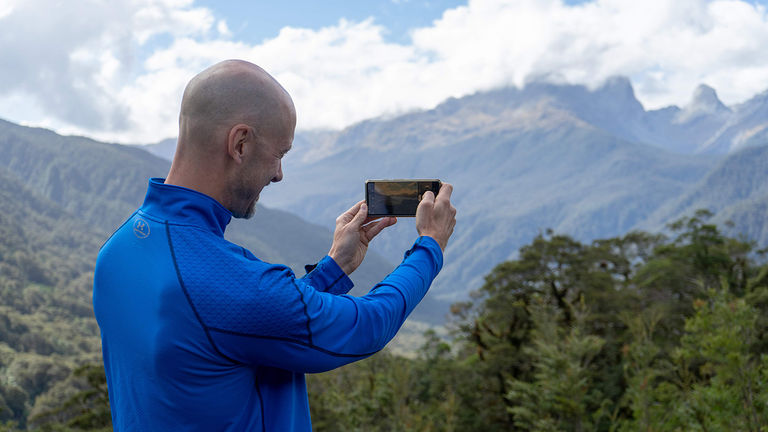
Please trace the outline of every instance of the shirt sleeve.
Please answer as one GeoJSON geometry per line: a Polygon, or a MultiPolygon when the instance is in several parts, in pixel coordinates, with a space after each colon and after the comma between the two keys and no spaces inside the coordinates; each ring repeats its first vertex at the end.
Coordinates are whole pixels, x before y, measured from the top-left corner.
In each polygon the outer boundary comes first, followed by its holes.
{"type": "Polygon", "coordinates": [[[307,284],[319,291],[339,295],[348,293],[354,285],[350,279],[346,274],[330,256],[326,255],[323,259],[320,260],[314,268],[303,277],[296,281],[307,284]]]}
{"type": "MultiPolygon", "coordinates": [[[[424,296],[442,266],[442,252],[438,244],[430,237],[420,237],[406,254],[404,260],[395,270],[363,297],[356,297],[320,291],[305,283],[299,283],[288,267],[271,265],[259,270],[259,289],[254,289],[254,299],[245,299],[245,305],[239,304],[240,309],[252,305],[245,322],[229,328],[207,327],[216,350],[229,359],[241,363],[276,367],[297,372],[323,372],[369,356],[380,350],[393,338],[408,316],[424,296]]],[[[316,275],[321,278],[331,275],[331,271],[316,275]]]]}

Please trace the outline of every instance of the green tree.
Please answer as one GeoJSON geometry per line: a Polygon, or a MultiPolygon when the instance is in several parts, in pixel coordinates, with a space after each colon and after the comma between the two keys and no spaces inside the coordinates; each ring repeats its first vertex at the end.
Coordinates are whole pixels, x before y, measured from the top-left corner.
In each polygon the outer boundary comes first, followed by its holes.
{"type": "Polygon", "coordinates": [[[768,428],[768,355],[754,353],[751,349],[757,340],[756,325],[759,312],[744,299],[736,296],[730,291],[729,283],[724,279],[721,289],[709,289],[706,298],[695,302],[695,315],[687,320],[685,327],[686,332],[681,341],[681,348],[675,354],[682,364],[698,365],[696,379],[683,395],[680,416],[696,425],[699,430],[717,430],[760,431],[768,428]]]}
{"type": "Polygon", "coordinates": [[[631,341],[623,347],[623,364],[627,387],[622,399],[622,404],[616,408],[626,407],[630,414],[627,418],[617,420],[618,410],[613,413],[613,428],[619,428],[623,431],[664,431],[671,414],[670,407],[674,406],[679,395],[678,387],[671,383],[675,367],[668,355],[655,340],[658,336],[658,325],[664,316],[658,308],[645,310],[638,314],[625,314],[622,318],[627,325],[631,341]]]}
{"type": "Polygon", "coordinates": [[[510,379],[510,390],[506,396],[513,405],[509,410],[514,416],[515,425],[524,430],[549,431],[576,431],[595,430],[594,412],[589,408],[602,403],[602,395],[592,384],[596,372],[593,361],[604,345],[604,340],[596,336],[587,334],[586,319],[588,312],[582,303],[570,313],[572,325],[568,327],[559,326],[557,321],[558,311],[546,303],[534,303],[529,307],[534,324],[532,332],[532,344],[524,348],[524,353],[533,360],[533,380],[510,379]]]}
{"type": "Polygon", "coordinates": [[[106,431],[111,430],[111,418],[107,385],[104,367],[99,364],[84,364],[73,371],[72,376],[79,385],[80,389],[54,409],[40,414],[30,419],[31,423],[37,425],[44,431],[76,430],[83,431],[106,431]]]}
{"type": "Polygon", "coordinates": [[[753,243],[724,236],[715,224],[707,223],[713,214],[706,210],[698,210],[693,217],[683,218],[668,226],[676,236],[672,241],[663,243],[656,247],[652,256],[643,266],[639,268],[633,282],[636,287],[641,308],[646,309],[662,305],[666,308],[664,318],[659,324],[660,330],[669,337],[665,349],[669,349],[677,343],[682,334],[685,318],[692,316],[694,301],[706,295],[707,289],[719,286],[721,279],[725,278],[732,290],[739,295],[743,295],[749,278],[754,277],[757,270],[749,258],[755,248],[753,243]]]}
{"type": "MultiPolygon", "coordinates": [[[[553,314],[550,318],[554,325],[567,329],[574,324],[574,311],[570,304],[579,304],[582,298],[587,299],[590,313],[583,317],[584,333],[602,338],[604,347],[592,361],[601,372],[592,383],[607,400],[618,401],[624,390],[621,356],[625,326],[618,316],[625,310],[639,311],[638,291],[631,289],[635,274],[662,241],[662,237],[636,232],[612,239],[596,241],[587,246],[569,237],[548,232],[536,237],[531,244],[521,248],[519,259],[499,264],[485,279],[485,283],[474,295],[473,302],[455,305],[454,312],[459,322],[459,333],[464,344],[463,354],[474,361],[483,382],[483,390],[477,395],[486,408],[480,410],[484,419],[483,427],[504,430],[516,427],[511,411],[516,406],[508,396],[510,382],[534,382],[534,366],[532,357],[524,350],[532,345],[533,318],[529,309],[534,299],[550,306],[553,314]]],[[[591,400],[590,411],[606,410],[600,400],[591,400]]]]}

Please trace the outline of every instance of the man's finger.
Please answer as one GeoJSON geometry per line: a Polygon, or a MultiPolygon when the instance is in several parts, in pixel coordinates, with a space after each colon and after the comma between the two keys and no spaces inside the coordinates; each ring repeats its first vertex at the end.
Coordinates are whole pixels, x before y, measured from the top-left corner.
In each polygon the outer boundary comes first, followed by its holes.
{"type": "Polygon", "coordinates": [[[437,199],[444,200],[450,200],[452,193],[453,187],[451,184],[447,183],[443,183],[440,188],[437,199]]]}
{"type": "Polygon", "coordinates": [[[427,191],[423,193],[422,196],[421,202],[428,202],[432,201],[432,203],[435,199],[434,193],[431,191],[427,191]]]}
{"type": "Polygon", "coordinates": [[[337,218],[337,223],[341,222],[345,224],[349,223],[359,212],[360,206],[366,201],[361,200],[337,218]]]}
{"type": "Polygon", "coordinates": [[[369,242],[370,241],[383,230],[383,229],[395,224],[398,220],[394,217],[388,217],[380,220],[376,222],[366,226],[366,236],[369,242]]]}

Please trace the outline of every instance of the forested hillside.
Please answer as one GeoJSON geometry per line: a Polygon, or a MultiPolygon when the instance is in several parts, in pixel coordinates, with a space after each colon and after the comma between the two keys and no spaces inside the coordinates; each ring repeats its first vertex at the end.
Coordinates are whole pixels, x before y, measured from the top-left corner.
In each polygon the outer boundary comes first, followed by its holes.
{"type": "Polygon", "coordinates": [[[0,420],[17,420],[22,427],[27,418],[47,409],[61,401],[64,394],[73,389],[69,377],[78,364],[100,361],[100,343],[90,301],[93,265],[98,248],[103,240],[100,234],[69,214],[61,207],[31,190],[9,176],[4,169],[0,169],[0,200],[3,204],[0,214],[0,336],[0,420]]]}
{"type": "Polygon", "coordinates": [[[666,205],[660,208],[640,226],[647,229],[662,225],[667,221],[693,214],[698,209],[705,208],[715,213],[714,221],[722,225],[727,233],[734,236],[743,235],[761,245],[768,245],[768,227],[765,222],[768,218],[768,181],[766,177],[768,170],[768,144],[767,139],[763,145],[746,148],[730,154],[678,199],[672,200],[666,205]],[[734,222],[733,227],[725,227],[727,221],[734,222]]]}

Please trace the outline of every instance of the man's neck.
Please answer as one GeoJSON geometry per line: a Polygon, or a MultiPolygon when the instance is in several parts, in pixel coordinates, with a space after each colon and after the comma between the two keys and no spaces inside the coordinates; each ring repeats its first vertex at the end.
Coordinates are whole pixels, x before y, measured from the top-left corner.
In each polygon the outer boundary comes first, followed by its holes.
{"type": "Polygon", "coordinates": [[[216,200],[226,208],[228,208],[228,198],[222,181],[224,176],[214,174],[220,171],[209,168],[180,168],[180,164],[174,161],[165,181],[166,184],[179,186],[194,190],[204,194],[216,200]]]}

